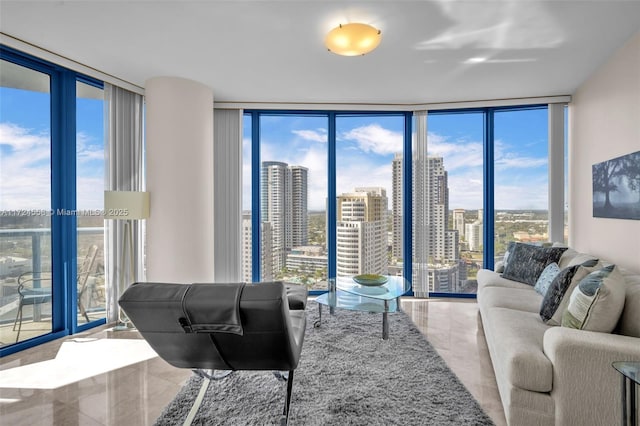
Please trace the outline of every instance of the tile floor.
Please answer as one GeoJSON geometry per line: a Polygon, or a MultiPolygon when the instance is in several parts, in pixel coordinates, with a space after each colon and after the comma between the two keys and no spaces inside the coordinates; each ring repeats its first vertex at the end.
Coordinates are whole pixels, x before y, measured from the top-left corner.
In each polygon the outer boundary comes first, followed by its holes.
{"type": "MultiPolygon", "coordinates": [[[[74,382],[51,389],[54,385],[35,388],[33,384],[21,388],[19,380],[10,387],[0,387],[0,424],[17,426],[26,425],[122,425],[131,426],[152,424],[164,407],[175,395],[190,375],[190,371],[173,368],[161,359],[155,357],[148,360],[139,362],[107,372],[95,374],[74,382]]],[[[408,298],[403,300],[402,307],[498,426],[506,425],[493,372],[478,316],[476,301],[465,299],[414,299],[408,298]]],[[[140,338],[136,331],[112,332],[106,326],[98,329],[49,343],[0,359],[0,375],[7,369],[5,377],[9,375],[11,369],[49,360],[55,357],[63,342],[73,340],[80,342],[104,338],[140,338]]],[[[50,367],[59,371],[52,372],[51,380],[64,378],[64,370],[80,369],[82,362],[107,362],[99,359],[100,355],[89,355],[87,359],[75,361],[73,365],[50,367]]]]}

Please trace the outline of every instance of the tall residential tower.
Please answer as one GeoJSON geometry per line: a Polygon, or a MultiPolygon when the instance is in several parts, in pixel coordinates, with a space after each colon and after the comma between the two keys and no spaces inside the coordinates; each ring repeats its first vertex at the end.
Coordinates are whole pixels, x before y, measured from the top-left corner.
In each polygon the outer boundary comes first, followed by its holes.
{"type": "Polygon", "coordinates": [[[355,188],[354,192],[340,194],[337,199],[337,276],[343,276],[356,275],[366,273],[387,273],[387,253],[386,220],[388,202],[385,189],[378,187],[370,188],[355,188]]]}
{"type": "Polygon", "coordinates": [[[306,245],[308,240],[307,183],[307,177],[308,169],[301,166],[289,166],[286,162],[266,161],[261,164],[261,222],[270,222],[271,236],[272,270],[275,275],[286,266],[286,254],[292,247],[306,245]]]}

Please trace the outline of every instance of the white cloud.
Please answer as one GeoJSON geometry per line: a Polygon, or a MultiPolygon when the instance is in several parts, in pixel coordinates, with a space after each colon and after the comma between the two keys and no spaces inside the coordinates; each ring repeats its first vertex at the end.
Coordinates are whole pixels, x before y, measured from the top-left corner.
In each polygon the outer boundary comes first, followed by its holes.
{"type": "Polygon", "coordinates": [[[292,133],[302,138],[302,139],[317,142],[326,143],[328,139],[326,129],[320,128],[315,130],[292,130],[292,133]]]}
{"type": "MultiPolygon", "coordinates": [[[[0,210],[29,209],[49,209],[51,205],[51,169],[50,136],[45,132],[40,132],[7,122],[0,124],[0,194],[0,210]]],[[[90,144],[91,138],[85,134],[77,133],[77,200],[78,208],[89,209],[101,208],[103,202],[104,180],[104,149],[98,145],[90,144]]]]}
{"type": "Polygon", "coordinates": [[[11,148],[12,151],[19,152],[29,151],[35,148],[39,148],[46,147],[48,151],[50,137],[46,132],[35,133],[33,129],[28,129],[12,123],[5,122],[0,124],[0,145],[4,145],[11,148]]]}
{"type": "Polygon", "coordinates": [[[12,123],[0,123],[0,194],[0,210],[19,209],[50,209],[50,204],[50,138],[48,134],[24,128],[12,123]]]}
{"type": "Polygon", "coordinates": [[[525,168],[534,168],[543,167],[548,164],[548,159],[545,157],[537,157],[523,156],[519,153],[514,152],[513,147],[501,140],[496,140],[494,143],[494,154],[496,170],[516,169],[525,168]]]}
{"type": "Polygon", "coordinates": [[[105,156],[105,152],[102,140],[97,141],[91,136],[83,132],[78,132],[76,136],[76,143],[77,161],[80,163],[84,163],[99,160],[97,161],[104,162],[105,156]]]}
{"type": "Polygon", "coordinates": [[[368,153],[373,153],[381,155],[388,155],[396,153],[401,153],[403,150],[403,140],[404,136],[402,132],[396,132],[384,128],[378,124],[369,125],[358,127],[338,135],[338,140],[354,141],[363,152],[368,153]]]}
{"type": "Polygon", "coordinates": [[[103,208],[104,202],[104,192],[105,182],[104,178],[96,177],[85,177],[79,176],[77,180],[77,209],[80,210],[99,209],[103,208]]]}
{"type": "Polygon", "coordinates": [[[446,171],[453,172],[460,169],[464,170],[476,167],[482,167],[483,163],[483,142],[471,141],[465,139],[451,140],[447,137],[430,132],[428,134],[428,155],[433,156],[439,156],[444,158],[444,164],[446,171]]]}
{"type": "MultiPolygon", "coordinates": [[[[386,189],[388,199],[391,200],[391,155],[402,151],[403,134],[386,129],[377,124],[370,124],[339,134],[338,145],[336,193],[350,192],[360,186],[378,186],[386,189]]],[[[495,146],[496,209],[545,209],[547,205],[546,157],[539,157],[523,155],[504,142],[497,139],[495,146]]],[[[456,138],[429,131],[428,136],[428,155],[444,157],[444,167],[448,172],[450,195],[450,208],[478,209],[482,207],[483,191],[483,142],[467,138],[456,138]]],[[[310,210],[325,210],[327,190],[327,153],[324,145],[304,144],[291,144],[285,147],[280,140],[273,144],[265,134],[261,146],[261,157],[263,161],[282,161],[292,165],[302,165],[309,169],[308,205],[310,210]]],[[[251,172],[250,160],[246,158],[243,168],[243,206],[250,208],[251,172]]],[[[310,130],[294,130],[294,134],[306,140],[319,141],[324,134],[324,129],[310,130]]],[[[245,149],[250,148],[249,140],[245,139],[242,144],[245,149]]]]}

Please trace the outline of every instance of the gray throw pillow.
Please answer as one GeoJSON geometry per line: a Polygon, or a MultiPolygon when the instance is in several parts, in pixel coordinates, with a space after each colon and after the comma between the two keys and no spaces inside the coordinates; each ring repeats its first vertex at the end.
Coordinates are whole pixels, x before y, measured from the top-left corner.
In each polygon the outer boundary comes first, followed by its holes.
{"type": "Polygon", "coordinates": [[[566,248],[542,247],[521,243],[516,243],[511,254],[510,253],[508,263],[505,267],[502,277],[508,279],[534,286],[545,267],[551,263],[558,263],[559,259],[566,248]]]}
{"type": "Polygon", "coordinates": [[[516,243],[517,242],[511,241],[508,245],[503,256],[502,264],[502,268],[498,271],[496,268],[496,272],[504,272],[504,270],[508,264],[510,255],[512,253],[516,243]]]}
{"type": "Polygon", "coordinates": [[[570,295],[579,282],[593,270],[578,264],[561,270],[559,274],[554,279],[548,289],[544,297],[541,305],[540,314],[541,319],[548,325],[561,325],[562,320],[562,316],[569,302],[570,295]]]}

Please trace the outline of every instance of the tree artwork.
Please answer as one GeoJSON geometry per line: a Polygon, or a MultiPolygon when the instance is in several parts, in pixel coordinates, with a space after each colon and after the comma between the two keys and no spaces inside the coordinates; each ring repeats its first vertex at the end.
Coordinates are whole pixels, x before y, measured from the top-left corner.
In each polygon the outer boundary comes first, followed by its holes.
{"type": "Polygon", "coordinates": [[[632,219],[640,219],[640,150],[630,154],[612,159],[593,165],[592,169],[593,179],[593,217],[632,219]]]}

